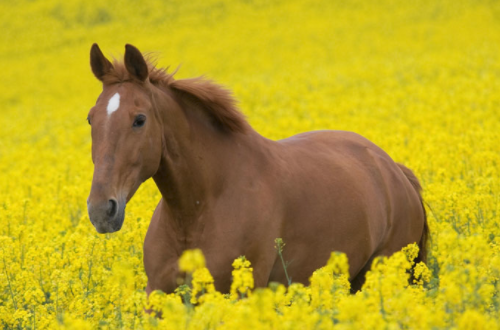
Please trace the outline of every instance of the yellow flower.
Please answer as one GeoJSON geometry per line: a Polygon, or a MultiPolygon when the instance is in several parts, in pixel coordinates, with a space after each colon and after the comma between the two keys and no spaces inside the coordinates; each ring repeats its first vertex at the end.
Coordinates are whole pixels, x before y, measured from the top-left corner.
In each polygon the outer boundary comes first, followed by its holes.
{"type": "MultiPolygon", "coordinates": [[[[140,11],[133,0],[116,3],[94,0],[0,1],[2,15],[0,101],[0,324],[0,329],[340,329],[500,329],[500,109],[500,1],[443,0],[427,1],[366,0],[350,1],[283,1],[153,0],[142,2],[140,11]],[[335,253],[310,275],[310,283],[274,284],[254,290],[253,268],[265,259],[255,255],[257,241],[252,240],[253,226],[266,227],[250,200],[239,212],[254,214],[255,223],[240,222],[236,215],[231,226],[218,228],[209,218],[218,216],[218,200],[210,204],[214,213],[202,219],[204,244],[217,239],[233,253],[251,253],[253,264],[241,257],[235,261],[230,295],[217,292],[201,251],[186,251],[178,262],[188,281],[171,295],[155,291],[147,297],[145,291],[148,281],[143,264],[143,244],[153,210],[162,197],[153,180],[146,180],[127,205],[124,226],[116,234],[98,235],[88,219],[86,202],[93,172],[91,130],[85,119],[102,87],[89,70],[87,48],[97,38],[104,51],[118,54],[123,45],[117,35],[126,35],[133,44],[139,39],[146,49],[161,53],[160,67],[186,62],[177,78],[193,77],[205,73],[233,91],[254,130],[275,141],[305,131],[328,129],[354,131],[372,140],[395,160],[410,167],[421,181],[431,235],[427,264],[412,264],[418,252],[416,243],[393,255],[375,260],[360,293],[349,294],[347,255],[335,253]],[[214,232],[224,232],[224,237],[209,237],[214,232]],[[233,228],[240,228],[243,234],[237,236],[233,228]]],[[[278,267],[286,266],[293,281],[298,256],[307,252],[314,259],[316,251],[304,250],[292,236],[283,236],[286,240],[266,241],[257,248],[277,257],[278,267]]],[[[313,198],[342,198],[342,191],[334,185],[324,196],[308,195],[306,188],[291,199],[307,208],[313,198]]],[[[287,180],[267,202],[269,212],[279,211],[287,180]]],[[[268,175],[276,175],[261,165],[262,175],[247,187],[257,193],[268,175]]],[[[324,226],[343,226],[342,211],[324,226]]],[[[195,245],[194,238],[187,232],[175,238],[195,245]]],[[[305,173],[295,174],[305,188],[311,185],[305,173]]],[[[245,200],[248,190],[229,197],[245,200]]],[[[300,229],[284,228],[286,233],[301,235],[300,229]]],[[[220,195],[233,183],[228,176],[220,195]]],[[[210,269],[215,276],[229,270],[210,269]]],[[[332,175],[350,175],[331,168],[332,175]]],[[[342,239],[354,243],[357,238],[346,236],[342,239]]]]}
{"type": "Polygon", "coordinates": [[[192,282],[191,301],[193,304],[197,303],[199,299],[199,295],[209,294],[215,292],[214,280],[207,268],[199,268],[194,271],[193,276],[192,282]]]}
{"type": "Polygon", "coordinates": [[[420,285],[421,286],[425,282],[429,282],[431,277],[431,273],[427,266],[422,262],[420,262],[415,265],[414,270],[414,284],[420,285]]]}
{"type": "Polygon", "coordinates": [[[232,273],[233,281],[231,285],[230,292],[232,299],[237,299],[241,296],[242,297],[249,296],[254,286],[253,269],[250,262],[243,255],[234,261],[232,265],[234,269],[233,269],[232,273]]]}
{"type": "Polygon", "coordinates": [[[201,250],[199,249],[195,249],[189,250],[184,251],[179,259],[179,269],[184,272],[191,273],[198,269],[205,267],[205,259],[201,250]]]}

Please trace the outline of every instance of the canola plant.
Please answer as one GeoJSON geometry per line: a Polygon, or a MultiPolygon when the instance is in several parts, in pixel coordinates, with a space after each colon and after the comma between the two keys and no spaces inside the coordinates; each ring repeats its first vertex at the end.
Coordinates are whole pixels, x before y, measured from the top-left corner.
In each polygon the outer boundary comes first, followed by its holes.
{"type": "Polygon", "coordinates": [[[152,0],[140,3],[132,0],[108,3],[99,0],[0,2],[0,55],[2,66],[0,88],[0,327],[4,329],[361,329],[490,329],[500,328],[500,133],[500,2],[483,0],[354,1],[204,1],[152,0]],[[252,265],[243,256],[235,260],[231,293],[225,296],[215,290],[201,251],[187,251],[180,260],[187,276],[174,294],[155,292],[148,299],[145,292],[146,279],[142,262],[142,246],[147,226],[160,196],[152,181],[144,184],[127,206],[124,227],[116,234],[98,235],[87,217],[86,206],[92,175],[90,130],[85,117],[102,89],[89,68],[89,49],[97,41],[106,54],[121,58],[126,42],[157,55],[159,66],[179,67],[178,78],[205,75],[231,89],[252,126],[267,138],[278,139],[309,130],[332,129],[356,131],[373,141],[398,161],[413,169],[422,182],[432,237],[427,265],[415,265],[415,281],[408,283],[410,261],[417,251],[413,244],[389,258],[376,260],[361,292],[350,295],[345,255],[334,251],[326,264],[312,275],[308,286],[293,283],[289,287],[272,282],[266,289],[253,289],[252,265]]]}

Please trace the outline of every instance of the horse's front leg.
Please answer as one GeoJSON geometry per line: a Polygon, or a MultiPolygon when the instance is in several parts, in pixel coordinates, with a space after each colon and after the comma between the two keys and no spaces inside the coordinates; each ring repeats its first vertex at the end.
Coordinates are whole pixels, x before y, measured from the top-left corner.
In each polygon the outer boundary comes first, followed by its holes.
{"type": "Polygon", "coordinates": [[[145,238],[144,245],[144,266],[148,281],[146,291],[148,295],[155,290],[160,290],[166,293],[172,293],[177,287],[177,279],[179,275],[178,259],[182,250],[177,241],[175,229],[171,228],[167,219],[168,215],[161,200],[154,213],[145,238]]]}

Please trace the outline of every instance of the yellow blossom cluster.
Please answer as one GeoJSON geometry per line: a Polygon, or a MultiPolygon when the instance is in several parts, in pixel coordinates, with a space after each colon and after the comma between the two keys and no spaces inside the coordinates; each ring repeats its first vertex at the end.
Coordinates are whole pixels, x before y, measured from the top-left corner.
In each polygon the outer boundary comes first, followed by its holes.
{"type": "Polygon", "coordinates": [[[232,265],[234,269],[232,272],[232,276],[233,280],[231,285],[230,292],[232,298],[236,299],[239,297],[245,297],[251,294],[251,291],[254,287],[253,269],[250,262],[243,255],[234,261],[232,265]]]}
{"type": "Polygon", "coordinates": [[[179,268],[181,271],[191,273],[199,269],[205,268],[205,259],[201,250],[199,249],[193,249],[195,250],[184,251],[179,259],[179,268]]]}
{"type": "MultiPolygon", "coordinates": [[[[2,65],[0,88],[0,329],[417,329],[500,329],[500,2],[488,0],[345,1],[301,0],[194,1],[162,0],[105,2],[93,0],[0,1],[0,57],[2,65]],[[413,170],[422,183],[431,234],[427,264],[411,264],[418,248],[412,244],[390,257],[376,259],[361,291],[349,294],[348,259],[336,250],[304,285],[271,283],[267,288],[253,288],[252,265],[243,257],[235,260],[231,294],[217,292],[201,251],[187,251],[178,265],[185,275],[175,293],[153,292],[148,298],[145,292],[147,280],[143,265],[143,241],[154,209],[161,197],[151,180],[143,184],[127,206],[124,227],[115,234],[98,235],[87,217],[86,202],[93,174],[90,131],[86,118],[102,88],[89,69],[89,50],[96,41],[107,56],[121,59],[126,42],[146,52],[157,52],[160,67],[181,65],[178,78],[205,75],[231,89],[252,126],[265,137],[278,139],[309,130],[330,129],[354,131],[370,139],[390,155],[413,170]]],[[[292,260],[279,260],[290,242],[277,241],[276,261],[285,268],[292,260]]]]}

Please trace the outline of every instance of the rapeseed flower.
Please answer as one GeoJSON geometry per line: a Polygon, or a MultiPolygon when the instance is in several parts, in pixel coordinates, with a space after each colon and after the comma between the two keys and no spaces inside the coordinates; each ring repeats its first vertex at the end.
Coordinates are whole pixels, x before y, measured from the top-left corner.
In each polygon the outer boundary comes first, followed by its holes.
{"type": "MultiPolygon", "coordinates": [[[[357,2],[293,0],[282,2],[256,1],[146,1],[139,6],[132,0],[119,2],[49,0],[42,2],[1,2],[0,12],[4,14],[0,46],[2,61],[0,134],[0,329],[323,329],[491,329],[500,327],[500,170],[500,92],[500,44],[499,3],[494,1],[423,0],[407,2],[389,0],[357,2]],[[250,261],[241,257],[235,261],[230,295],[217,292],[201,250],[185,252],[181,257],[179,287],[174,293],[153,292],[147,297],[142,247],[152,214],[161,197],[152,180],[145,182],[127,205],[125,223],[118,234],[98,235],[88,219],[86,203],[92,177],[90,129],[85,119],[101,90],[88,65],[88,50],[93,41],[117,56],[126,42],[160,54],[159,67],[183,65],[177,77],[193,77],[204,74],[232,89],[252,127],[267,138],[280,139],[305,131],[327,129],[356,131],[384,149],[394,160],[410,167],[421,181],[431,234],[427,265],[413,262],[417,249],[414,244],[391,256],[376,259],[360,292],[350,295],[348,259],[337,251],[311,277],[309,283],[289,283],[270,283],[267,288],[255,288],[250,261]]],[[[293,271],[293,256],[288,260],[287,248],[294,242],[275,241],[278,264],[293,271]]]]}

